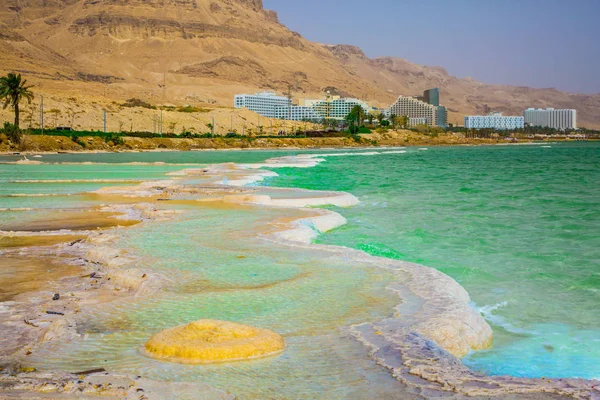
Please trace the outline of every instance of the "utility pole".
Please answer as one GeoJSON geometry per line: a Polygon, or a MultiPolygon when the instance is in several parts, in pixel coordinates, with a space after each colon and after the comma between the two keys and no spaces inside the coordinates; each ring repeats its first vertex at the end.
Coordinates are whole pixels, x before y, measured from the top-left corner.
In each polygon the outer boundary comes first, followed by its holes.
{"type": "Polygon", "coordinates": [[[107,116],[106,109],[102,110],[105,112],[103,112],[104,120],[104,133],[108,132],[107,131],[107,116]]]}
{"type": "Polygon", "coordinates": [[[44,99],[42,95],[41,97],[41,106],[40,113],[41,123],[42,135],[44,132],[44,99]]]}
{"type": "Polygon", "coordinates": [[[214,116],[212,116],[211,133],[212,136],[216,135],[215,134],[215,123],[214,116]]]}
{"type": "MultiPolygon", "coordinates": [[[[163,79],[163,104],[164,104],[166,97],[166,72],[164,72],[163,79]]],[[[162,134],[162,129],[161,132],[162,134]]]]}
{"type": "Polygon", "coordinates": [[[230,132],[233,132],[233,114],[231,114],[231,121],[230,128],[230,132]]]}
{"type": "Polygon", "coordinates": [[[159,134],[162,138],[163,128],[163,111],[161,108],[160,113],[160,119],[159,134]]]}

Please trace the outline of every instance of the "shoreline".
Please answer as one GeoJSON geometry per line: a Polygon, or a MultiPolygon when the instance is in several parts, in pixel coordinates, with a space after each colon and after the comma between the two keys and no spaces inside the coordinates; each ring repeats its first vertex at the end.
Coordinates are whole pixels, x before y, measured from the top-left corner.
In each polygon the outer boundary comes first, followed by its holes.
{"type": "MultiPolygon", "coordinates": [[[[268,232],[264,238],[280,245],[299,247],[308,250],[316,248],[329,252],[337,253],[389,271],[398,271],[402,277],[388,288],[397,294],[400,301],[393,314],[400,314],[378,322],[355,325],[348,328],[348,334],[368,348],[374,361],[383,366],[398,380],[424,393],[454,392],[466,396],[486,396],[551,393],[576,398],[592,398],[595,381],[571,379],[552,380],[486,376],[471,371],[456,358],[473,349],[481,349],[491,342],[491,330],[481,316],[469,306],[467,292],[451,278],[433,269],[420,265],[371,256],[361,251],[339,246],[313,244],[315,236],[341,226],[347,221],[338,213],[322,209],[309,209],[311,216],[283,222],[272,221],[270,225],[274,231],[268,232]],[[443,325],[446,329],[438,333],[443,325]]],[[[189,169],[170,174],[166,179],[147,182],[131,187],[108,187],[101,189],[101,193],[124,194],[141,199],[145,196],[176,196],[184,186],[179,184],[181,178],[199,175],[214,179],[213,187],[222,193],[210,194],[210,201],[299,209],[330,204],[342,207],[356,205],[358,201],[352,194],[337,192],[320,192],[323,197],[298,197],[276,202],[268,196],[252,194],[255,187],[249,188],[244,186],[261,181],[275,173],[259,168],[294,167],[311,167],[325,161],[326,154],[305,154],[292,157],[278,157],[259,164],[215,164],[202,169],[189,169]],[[225,168],[240,175],[236,179],[229,181],[227,186],[219,185],[218,179],[225,168]]],[[[140,291],[141,285],[135,288],[142,273],[135,271],[135,277],[124,273],[128,261],[109,247],[110,237],[90,240],[92,247],[85,256],[97,265],[123,272],[123,277],[112,280],[128,286],[133,296],[148,296],[160,287],[161,277],[142,282],[146,288],[140,291]]],[[[111,207],[131,216],[136,204],[111,207]]],[[[274,188],[280,190],[320,193],[290,188],[274,188]]],[[[154,213],[152,206],[144,212],[154,213]]],[[[149,218],[145,222],[157,220],[149,218]]]]}
{"type": "Polygon", "coordinates": [[[336,148],[367,148],[409,146],[490,145],[532,143],[530,139],[521,139],[515,143],[500,139],[468,138],[448,133],[435,136],[400,130],[383,133],[360,134],[354,138],[348,136],[307,138],[290,136],[255,138],[251,137],[235,138],[218,137],[212,138],[143,138],[122,136],[122,144],[115,144],[96,137],[80,137],[74,142],[69,136],[25,135],[21,146],[0,145],[0,155],[8,156],[18,154],[23,155],[67,153],[89,154],[113,152],[154,152],[185,151],[205,151],[226,150],[230,151],[251,150],[265,150],[286,149],[290,150],[336,148]]]}

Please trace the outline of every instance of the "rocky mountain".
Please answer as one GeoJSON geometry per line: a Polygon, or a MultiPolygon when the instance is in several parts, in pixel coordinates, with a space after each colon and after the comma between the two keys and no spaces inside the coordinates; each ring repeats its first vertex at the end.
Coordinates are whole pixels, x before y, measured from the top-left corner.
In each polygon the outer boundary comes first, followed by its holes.
{"type": "Polygon", "coordinates": [[[555,90],[485,84],[471,79],[459,79],[448,74],[443,68],[422,66],[397,58],[369,58],[358,48],[345,45],[330,46],[310,42],[281,24],[275,11],[265,10],[261,0],[2,0],[0,7],[0,73],[19,71],[35,84],[38,91],[59,96],[76,96],[82,102],[122,101],[134,97],[152,103],[232,105],[234,93],[268,90],[283,92],[290,90],[296,98],[320,96],[325,90],[367,99],[378,106],[388,106],[399,94],[416,95],[429,87],[441,87],[443,102],[450,108],[450,122],[460,122],[464,114],[498,111],[517,115],[526,107],[578,108],[580,125],[600,128],[600,95],[571,94],[555,90]]]}

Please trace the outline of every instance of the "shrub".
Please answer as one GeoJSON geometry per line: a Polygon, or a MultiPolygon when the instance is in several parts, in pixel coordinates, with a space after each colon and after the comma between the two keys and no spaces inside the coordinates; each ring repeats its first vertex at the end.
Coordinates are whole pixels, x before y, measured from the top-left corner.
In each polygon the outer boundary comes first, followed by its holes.
{"type": "Polygon", "coordinates": [[[112,134],[109,136],[107,136],[104,138],[106,143],[110,144],[111,141],[114,146],[122,145],[126,144],[120,135],[116,135],[112,134]]]}
{"type": "Polygon", "coordinates": [[[178,113],[179,112],[190,113],[202,113],[211,112],[209,111],[211,110],[202,108],[190,106],[191,105],[188,105],[177,108],[178,113]]]}
{"type": "Polygon", "coordinates": [[[156,109],[156,107],[140,99],[135,98],[131,98],[121,105],[123,107],[140,107],[150,109],[156,109]]]}
{"type": "Polygon", "coordinates": [[[352,135],[352,139],[356,142],[358,143],[362,143],[362,137],[356,134],[357,135],[352,135]]]}
{"type": "Polygon", "coordinates": [[[8,122],[4,122],[4,127],[0,131],[1,132],[5,134],[8,140],[9,140],[15,144],[20,143],[22,138],[22,133],[20,129],[16,126],[8,122]]]}
{"type": "Polygon", "coordinates": [[[76,143],[85,148],[87,146],[86,142],[79,137],[77,136],[71,136],[71,140],[76,143]]]}

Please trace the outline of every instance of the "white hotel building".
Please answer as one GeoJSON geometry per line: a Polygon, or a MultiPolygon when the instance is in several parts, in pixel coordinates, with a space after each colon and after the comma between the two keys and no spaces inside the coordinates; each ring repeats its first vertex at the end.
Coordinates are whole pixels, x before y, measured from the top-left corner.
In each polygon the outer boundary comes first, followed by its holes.
{"type": "Polygon", "coordinates": [[[266,117],[280,119],[302,121],[311,121],[315,122],[327,119],[344,120],[354,107],[360,105],[366,113],[371,109],[367,104],[359,99],[349,98],[341,98],[338,96],[329,96],[325,99],[309,100],[304,100],[303,105],[296,106],[292,104],[292,100],[286,97],[278,96],[274,93],[265,91],[254,95],[248,94],[240,94],[234,96],[234,108],[245,108],[266,117]]]}
{"type": "Polygon", "coordinates": [[[539,109],[529,108],[523,112],[525,124],[532,126],[547,127],[561,130],[570,129],[577,129],[577,113],[575,109],[555,109],[551,108],[543,109],[539,109]]]}
{"type": "Polygon", "coordinates": [[[314,109],[321,119],[325,119],[344,120],[355,106],[359,106],[364,110],[365,114],[369,112],[370,108],[369,105],[361,100],[354,98],[342,98],[335,96],[329,96],[324,100],[305,100],[306,106],[314,109]]]}
{"type": "Polygon", "coordinates": [[[396,116],[407,116],[409,119],[420,120],[422,123],[423,119],[428,126],[435,126],[437,123],[437,115],[438,107],[419,100],[413,97],[399,96],[395,103],[391,105],[387,113],[388,116],[392,114],[396,116]]]}
{"type": "Polygon", "coordinates": [[[234,95],[234,108],[245,108],[268,118],[277,118],[277,110],[283,108],[290,108],[292,105],[292,100],[286,97],[278,96],[274,93],[265,91],[266,92],[257,93],[253,95],[247,94],[234,95]]]}
{"type": "Polygon", "coordinates": [[[507,130],[520,129],[524,128],[524,117],[514,116],[503,116],[502,113],[495,113],[485,116],[465,116],[465,128],[470,129],[488,129],[507,130]]]}
{"type": "Polygon", "coordinates": [[[313,107],[305,106],[297,106],[285,107],[277,106],[275,110],[275,118],[280,119],[298,121],[309,121],[314,122],[321,121],[322,118],[316,111],[313,107]]]}

